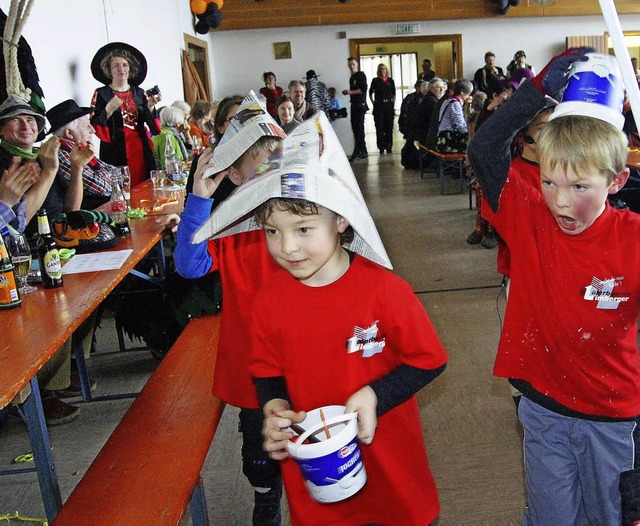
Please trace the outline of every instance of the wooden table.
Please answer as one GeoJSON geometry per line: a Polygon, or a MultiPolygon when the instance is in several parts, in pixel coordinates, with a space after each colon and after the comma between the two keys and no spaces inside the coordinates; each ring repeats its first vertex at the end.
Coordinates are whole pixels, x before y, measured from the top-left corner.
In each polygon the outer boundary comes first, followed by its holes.
{"type": "MultiPolygon", "coordinates": [[[[36,291],[22,297],[22,305],[14,309],[0,311],[0,326],[3,330],[0,345],[0,409],[8,405],[29,383],[32,391],[24,403],[24,411],[46,513],[50,523],[61,506],[61,499],[40,397],[36,375],[42,367],[85,320],[146,254],[162,240],[164,228],[151,217],[130,220],[131,236],[120,239],[118,245],[111,250],[133,250],[121,268],[117,270],[65,275],[63,288],[45,289],[40,285],[36,291]]],[[[145,199],[153,198],[154,193],[149,180],[132,190],[132,203],[145,199]]]]}

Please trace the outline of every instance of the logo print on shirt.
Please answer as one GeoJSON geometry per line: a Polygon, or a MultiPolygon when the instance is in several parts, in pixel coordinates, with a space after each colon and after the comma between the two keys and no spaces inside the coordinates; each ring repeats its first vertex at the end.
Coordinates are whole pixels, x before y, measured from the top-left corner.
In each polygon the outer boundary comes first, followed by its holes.
{"type": "Polygon", "coordinates": [[[621,295],[617,295],[613,292],[615,287],[621,285],[623,278],[613,278],[601,280],[594,276],[590,285],[586,287],[583,298],[588,301],[597,301],[597,309],[617,309],[621,302],[625,302],[629,300],[629,296],[621,295]]]}
{"type": "Polygon", "coordinates": [[[363,352],[362,357],[367,358],[381,352],[386,344],[385,339],[376,340],[378,332],[377,320],[369,328],[365,329],[358,326],[354,327],[353,337],[349,338],[347,342],[348,353],[353,353],[362,350],[363,352]]]}

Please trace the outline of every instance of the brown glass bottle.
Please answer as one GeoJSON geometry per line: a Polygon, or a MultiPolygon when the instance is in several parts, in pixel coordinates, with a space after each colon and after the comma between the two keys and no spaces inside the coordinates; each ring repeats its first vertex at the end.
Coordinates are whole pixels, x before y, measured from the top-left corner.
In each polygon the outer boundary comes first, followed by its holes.
{"type": "Polygon", "coordinates": [[[16,279],[12,262],[4,243],[3,237],[0,233],[0,309],[8,309],[16,307],[20,305],[21,301],[16,284],[16,279]]]}
{"type": "Polygon", "coordinates": [[[58,248],[51,234],[46,210],[40,209],[37,213],[37,218],[39,238],[38,243],[38,257],[41,271],[42,281],[44,288],[55,288],[63,285],[61,260],[60,260],[58,248]]]}

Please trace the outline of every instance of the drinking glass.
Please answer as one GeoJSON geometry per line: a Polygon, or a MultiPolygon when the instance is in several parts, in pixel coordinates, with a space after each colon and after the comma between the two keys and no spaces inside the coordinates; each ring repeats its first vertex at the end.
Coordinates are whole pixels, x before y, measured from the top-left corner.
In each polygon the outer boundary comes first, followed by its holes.
{"type": "Polygon", "coordinates": [[[15,273],[20,285],[18,290],[20,294],[27,294],[38,289],[32,286],[27,283],[27,278],[30,271],[32,258],[30,248],[26,236],[22,234],[14,235],[10,235],[5,239],[8,252],[11,258],[14,268],[15,273]]]}
{"type": "Polygon", "coordinates": [[[118,167],[119,171],[119,176],[120,184],[122,189],[128,206],[130,202],[130,188],[131,184],[130,171],[127,165],[126,166],[118,167]]]}
{"type": "Polygon", "coordinates": [[[166,174],[165,170],[151,170],[150,175],[152,182],[154,188],[158,188],[163,186],[164,184],[164,180],[166,176],[166,174]]]}

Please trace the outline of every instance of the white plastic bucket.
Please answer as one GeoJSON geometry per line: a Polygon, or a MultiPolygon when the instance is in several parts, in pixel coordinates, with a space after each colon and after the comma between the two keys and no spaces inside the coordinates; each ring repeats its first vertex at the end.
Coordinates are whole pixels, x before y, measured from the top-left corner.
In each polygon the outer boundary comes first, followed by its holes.
{"type": "Polygon", "coordinates": [[[569,81],[563,94],[562,101],[556,108],[550,119],[568,115],[580,115],[593,117],[606,121],[620,129],[624,126],[624,118],[622,111],[624,99],[624,88],[617,61],[613,56],[595,53],[587,53],[588,60],[583,62],[574,62],[569,72],[569,81]]]}
{"type": "Polygon", "coordinates": [[[359,491],[366,484],[367,477],[357,439],[358,426],[356,413],[344,414],[345,406],[326,406],[321,408],[326,419],[323,424],[320,414],[320,408],[308,412],[305,420],[299,425],[307,430],[296,439],[288,442],[287,449],[291,457],[295,459],[307,484],[312,497],[317,501],[323,503],[337,502],[350,497],[359,491]],[[310,436],[319,439],[317,443],[302,443],[310,436]],[[329,429],[330,439],[326,435],[324,429],[325,425],[329,429]]]}

